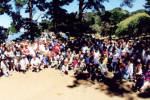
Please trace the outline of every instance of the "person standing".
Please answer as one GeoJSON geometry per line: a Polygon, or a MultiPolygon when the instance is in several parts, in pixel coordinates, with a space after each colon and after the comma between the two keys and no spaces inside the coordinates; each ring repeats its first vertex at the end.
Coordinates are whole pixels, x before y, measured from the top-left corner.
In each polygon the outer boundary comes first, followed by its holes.
{"type": "Polygon", "coordinates": [[[113,72],[114,73],[116,73],[117,68],[118,64],[119,55],[117,51],[116,49],[112,59],[112,64],[111,64],[113,72]]]}

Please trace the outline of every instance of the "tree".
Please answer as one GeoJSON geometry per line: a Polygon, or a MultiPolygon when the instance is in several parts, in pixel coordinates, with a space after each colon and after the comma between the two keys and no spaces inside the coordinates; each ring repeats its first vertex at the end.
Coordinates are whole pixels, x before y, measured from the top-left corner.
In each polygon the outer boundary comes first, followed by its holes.
{"type": "Polygon", "coordinates": [[[46,2],[42,0],[15,0],[15,5],[16,11],[12,11],[11,18],[12,16],[13,22],[14,24],[17,31],[18,31],[22,28],[27,29],[25,30],[29,30],[28,31],[26,35],[29,36],[30,36],[31,40],[32,39],[33,41],[34,37],[38,31],[38,26],[36,20],[33,20],[33,14],[37,12],[35,11],[44,11],[44,9],[41,9],[41,4],[43,4],[46,2]],[[25,18],[20,14],[21,9],[25,9],[25,12],[23,13],[28,13],[29,15],[29,17],[25,18]]]}
{"type": "Polygon", "coordinates": [[[46,18],[48,18],[52,21],[53,25],[53,27],[56,34],[61,26],[58,25],[62,25],[60,24],[64,23],[65,15],[66,17],[67,11],[61,7],[65,6],[63,5],[68,5],[74,0],[54,0],[50,1],[46,2],[47,3],[43,5],[43,8],[48,11],[46,13],[46,18]]]}
{"type": "Polygon", "coordinates": [[[99,14],[101,18],[102,23],[101,24],[101,34],[102,36],[106,36],[109,35],[111,40],[111,34],[112,36],[111,29],[112,24],[111,17],[111,12],[107,11],[106,11],[99,13],[99,14]]]}
{"type": "Polygon", "coordinates": [[[94,13],[90,12],[89,11],[86,15],[87,17],[86,21],[88,25],[92,25],[95,24],[94,13]]]}
{"type": "Polygon", "coordinates": [[[130,15],[133,15],[139,13],[147,13],[146,9],[141,9],[137,10],[133,12],[132,11],[130,15]]]}
{"type": "MultiPolygon", "coordinates": [[[[6,14],[10,14],[9,9],[13,8],[10,6],[12,5],[8,3],[12,0],[0,0],[0,15],[6,14]]],[[[7,29],[1,26],[0,27],[0,42],[4,41],[7,37],[7,34],[5,34],[7,31],[7,29]]]]}
{"type": "Polygon", "coordinates": [[[85,9],[93,9],[99,11],[100,9],[103,10],[105,9],[104,5],[102,3],[105,1],[109,1],[107,0],[78,0],[79,2],[79,12],[78,10],[79,16],[79,20],[82,24],[83,17],[83,13],[85,9]]]}
{"type": "Polygon", "coordinates": [[[111,13],[110,19],[113,25],[115,25],[119,23],[121,23],[119,22],[123,20],[128,17],[129,17],[129,12],[125,10],[123,10],[120,8],[115,8],[109,12],[111,13]]]}
{"type": "Polygon", "coordinates": [[[6,37],[7,39],[7,34],[5,34],[7,31],[7,29],[3,27],[0,26],[0,43],[5,41],[6,37]]]}
{"type": "Polygon", "coordinates": [[[5,14],[3,13],[10,14],[9,10],[13,7],[10,6],[12,5],[8,3],[12,0],[0,0],[0,15],[5,14]]]}
{"type": "Polygon", "coordinates": [[[45,0],[0,0],[0,14],[4,14],[4,13],[8,15],[12,18],[13,22],[13,25],[17,32],[19,32],[21,28],[23,28],[27,30],[28,31],[26,35],[30,35],[32,39],[33,39],[36,34],[38,31],[38,27],[37,27],[38,25],[37,20],[33,20],[33,16],[36,11],[44,11],[41,6],[44,4],[45,4],[45,0]],[[29,17],[25,17],[22,15],[21,14],[22,11],[24,11],[24,13],[28,13],[29,15],[29,17]]]}
{"type": "Polygon", "coordinates": [[[12,22],[11,25],[8,29],[8,34],[9,32],[16,33],[17,33],[17,31],[14,24],[12,22]]]}
{"type": "Polygon", "coordinates": [[[127,6],[131,8],[133,6],[133,2],[136,0],[122,0],[122,3],[119,5],[123,6],[127,6]]]}
{"type": "Polygon", "coordinates": [[[135,14],[126,19],[122,21],[118,24],[118,27],[116,31],[116,35],[121,36],[126,36],[133,37],[138,36],[144,33],[149,33],[150,31],[149,32],[150,20],[150,16],[148,14],[144,13],[139,13],[135,14]]]}
{"type": "Polygon", "coordinates": [[[150,0],[146,0],[145,8],[149,11],[147,12],[150,12],[150,0]]]}

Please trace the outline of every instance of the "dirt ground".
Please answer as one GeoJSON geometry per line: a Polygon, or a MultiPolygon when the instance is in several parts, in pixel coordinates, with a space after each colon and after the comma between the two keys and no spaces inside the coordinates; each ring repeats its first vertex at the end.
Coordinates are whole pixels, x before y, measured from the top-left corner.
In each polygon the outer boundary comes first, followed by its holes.
{"type": "MultiPolygon", "coordinates": [[[[37,73],[29,72],[25,73],[27,74],[20,73],[16,73],[14,72],[12,76],[8,77],[4,76],[0,78],[0,100],[144,100],[149,100],[150,96],[146,94],[139,94],[132,92],[124,87],[120,87],[117,83],[113,83],[113,81],[108,79],[108,82],[100,83],[92,83],[86,80],[78,80],[72,76],[70,72],[68,76],[66,75],[61,74],[61,72],[53,69],[46,69],[42,71],[37,73]]],[[[126,86],[129,87],[129,85],[126,86]]]]}

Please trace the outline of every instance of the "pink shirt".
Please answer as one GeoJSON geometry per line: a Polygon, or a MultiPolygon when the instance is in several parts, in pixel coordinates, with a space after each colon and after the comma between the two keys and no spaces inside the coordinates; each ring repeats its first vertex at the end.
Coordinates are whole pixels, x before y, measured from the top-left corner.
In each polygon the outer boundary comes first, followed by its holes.
{"type": "Polygon", "coordinates": [[[73,60],[73,67],[76,67],[77,63],[78,65],[78,60],[73,60]]]}
{"type": "Polygon", "coordinates": [[[24,48],[23,50],[23,54],[28,55],[30,52],[28,48],[24,48]]]}

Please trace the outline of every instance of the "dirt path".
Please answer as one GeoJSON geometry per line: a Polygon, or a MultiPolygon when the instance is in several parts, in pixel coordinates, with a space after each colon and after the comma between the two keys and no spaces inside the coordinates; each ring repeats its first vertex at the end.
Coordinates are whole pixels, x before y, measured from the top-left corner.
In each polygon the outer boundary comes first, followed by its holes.
{"type": "MultiPolygon", "coordinates": [[[[97,84],[93,84],[89,82],[81,80],[77,81],[72,77],[70,76],[63,75],[58,71],[51,69],[47,69],[38,73],[28,72],[26,74],[18,73],[13,73],[13,75],[7,78],[8,77],[4,77],[4,76],[0,78],[0,100],[142,100],[141,98],[137,99],[136,95],[132,94],[131,95],[125,94],[121,96],[117,96],[117,94],[109,94],[107,90],[106,92],[106,88],[108,88],[108,86],[101,83],[101,84],[95,83],[97,84]]],[[[148,100],[150,98],[148,98],[144,100],[148,100]]]]}

